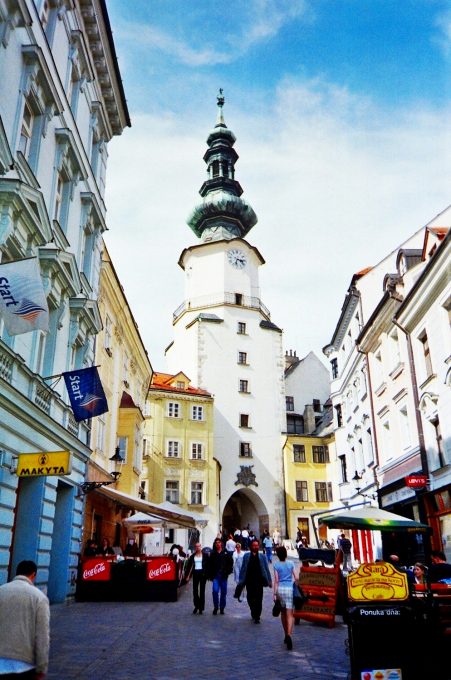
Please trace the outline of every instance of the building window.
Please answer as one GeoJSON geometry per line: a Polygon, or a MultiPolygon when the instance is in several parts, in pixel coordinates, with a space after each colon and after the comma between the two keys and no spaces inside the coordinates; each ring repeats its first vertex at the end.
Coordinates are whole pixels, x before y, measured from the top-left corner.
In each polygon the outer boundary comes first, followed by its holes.
{"type": "Polygon", "coordinates": [[[399,411],[399,422],[400,428],[401,444],[403,448],[408,448],[411,443],[411,438],[410,431],[408,414],[407,405],[403,405],[399,411]]]}
{"type": "Polygon", "coordinates": [[[177,381],[176,385],[177,389],[184,389],[185,387],[185,383],[182,381],[177,381]]]}
{"type": "Polygon", "coordinates": [[[419,339],[422,345],[425,369],[426,369],[426,377],[430,377],[433,373],[428,337],[426,333],[427,332],[423,332],[419,339]]]}
{"type": "Polygon", "coordinates": [[[33,130],[35,119],[31,104],[28,100],[25,100],[22,122],[19,144],[19,151],[28,159],[30,152],[33,134],[33,130]]]}
{"type": "Polygon", "coordinates": [[[319,399],[313,399],[313,408],[314,412],[321,412],[321,403],[319,399]]]}
{"type": "Polygon", "coordinates": [[[240,442],[240,456],[243,457],[252,457],[251,443],[247,442],[240,442]]]}
{"type": "Polygon", "coordinates": [[[294,411],[294,397],[292,396],[287,396],[285,397],[286,401],[286,411],[294,411]]]}
{"type": "Polygon", "coordinates": [[[180,404],[176,402],[168,402],[168,408],[167,413],[168,417],[177,418],[181,417],[180,416],[180,404]]]}
{"type": "Polygon", "coordinates": [[[337,427],[342,427],[343,425],[342,405],[341,404],[337,404],[334,408],[335,408],[337,424],[337,427]]]}
{"type": "Polygon", "coordinates": [[[331,360],[331,368],[332,378],[334,379],[338,378],[338,360],[339,359],[335,358],[331,360]]]}
{"type": "Polygon", "coordinates": [[[112,335],[112,322],[108,314],[105,318],[104,337],[104,347],[106,351],[110,350],[111,353],[112,335]]]}
{"type": "Polygon", "coordinates": [[[316,502],[329,502],[333,500],[332,490],[332,486],[331,482],[315,482],[315,494],[316,502]]]}
{"type": "Polygon", "coordinates": [[[306,461],[305,450],[305,446],[303,445],[298,445],[294,444],[293,447],[293,459],[295,463],[305,463],[306,461]]]}
{"type": "Polygon", "coordinates": [[[105,444],[105,435],[106,427],[105,416],[106,415],[102,414],[97,417],[96,421],[97,425],[96,442],[96,448],[103,453],[105,444]]]}
{"type": "Polygon", "coordinates": [[[145,438],[143,438],[142,443],[142,457],[145,458],[148,456],[148,440],[145,438]]]}
{"type": "Polygon", "coordinates": [[[247,365],[247,353],[245,352],[238,352],[238,364],[247,365]]]}
{"type": "Polygon", "coordinates": [[[201,460],[203,457],[203,443],[193,442],[191,446],[191,458],[194,460],[201,460]]]}
{"type": "Polygon", "coordinates": [[[240,293],[235,293],[235,304],[241,306],[243,302],[243,295],[240,293]]]}
{"type": "Polygon", "coordinates": [[[329,454],[327,446],[312,446],[313,456],[313,463],[318,463],[322,464],[329,463],[329,454]]]}
{"type": "Polygon", "coordinates": [[[248,380],[240,380],[239,383],[239,392],[242,393],[249,393],[249,384],[248,380]]]}
{"type": "Polygon", "coordinates": [[[246,334],[246,323],[242,322],[238,322],[237,325],[237,333],[240,334],[246,334]]]}
{"type": "Polygon", "coordinates": [[[250,427],[249,422],[249,414],[240,414],[240,418],[239,425],[241,428],[248,428],[250,427]]]}
{"type": "Polygon", "coordinates": [[[347,464],[346,455],[343,454],[338,457],[340,462],[341,477],[341,481],[342,483],[346,483],[348,482],[347,473],[347,464]]]}
{"type": "Polygon", "coordinates": [[[193,405],[192,408],[192,420],[202,421],[204,418],[204,413],[203,406],[193,405]]]}
{"type": "Polygon", "coordinates": [[[191,505],[202,505],[203,498],[203,482],[191,482],[191,505]]]}
{"type": "Polygon", "coordinates": [[[445,458],[443,447],[443,440],[441,431],[440,422],[438,416],[430,422],[434,428],[435,433],[435,437],[437,448],[438,459],[439,467],[444,467],[446,463],[445,458]]]}
{"type": "Polygon", "coordinates": [[[287,415],[287,432],[290,434],[304,434],[304,423],[303,416],[297,415],[287,415]]]}
{"type": "Polygon", "coordinates": [[[179,458],[180,454],[180,442],[175,440],[168,440],[167,443],[167,451],[166,453],[167,457],[175,458],[179,458]]]}
{"type": "Polygon", "coordinates": [[[119,450],[119,454],[125,464],[127,461],[128,441],[128,437],[124,436],[121,436],[117,438],[117,446],[119,450]]]}
{"type": "Polygon", "coordinates": [[[307,481],[297,481],[295,482],[296,486],[296,501],[299,502],[308,502],[308,492],[307,481]]]}
{"type": "Polygon", "coordinates": [[[166,501],[173,503],[180,503],[179,496],[179,481],[166,480],[165,487],[165,491],[166,501]]]}

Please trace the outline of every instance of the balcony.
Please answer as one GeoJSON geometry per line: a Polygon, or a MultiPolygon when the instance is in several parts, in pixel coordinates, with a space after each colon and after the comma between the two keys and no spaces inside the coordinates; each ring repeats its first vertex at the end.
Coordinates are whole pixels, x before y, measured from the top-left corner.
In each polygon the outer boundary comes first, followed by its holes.
{"type": "Polygon", "coordinates": [[[185,301],[177,308],[173,314],[173,322],[175,322],[186,312],[226,305],[232,305],[246,308],[259,310],[266,319],[270,321],[270,313],[268,309],[259,298],[229,292],[211,296],[201,296],[185,301]]]}

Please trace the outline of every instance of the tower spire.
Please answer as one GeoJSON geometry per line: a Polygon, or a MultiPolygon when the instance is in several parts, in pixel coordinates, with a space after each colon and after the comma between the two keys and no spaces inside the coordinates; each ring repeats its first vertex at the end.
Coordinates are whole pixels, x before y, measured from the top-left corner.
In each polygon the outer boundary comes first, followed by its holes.
{"type": "Polygon", "coordinates": [[[238,159],[238,155],[234,148],[236,138],[232,131],[226,126],[223,111],[225,100],[222,87],[217,96],[217,105],[218,109],[216,125],[207,138],[208,148],[203,158],[207,166],[208,178],[203,184],[199,191],[203,201],[194,208],[187,221],[194,233],[204,241],[230,239],[239,237],[243,238],[257,222],[257,217],[251,206],[240,196],[243,192],[240,184],[235,178],[235,164],[238,159]]]}

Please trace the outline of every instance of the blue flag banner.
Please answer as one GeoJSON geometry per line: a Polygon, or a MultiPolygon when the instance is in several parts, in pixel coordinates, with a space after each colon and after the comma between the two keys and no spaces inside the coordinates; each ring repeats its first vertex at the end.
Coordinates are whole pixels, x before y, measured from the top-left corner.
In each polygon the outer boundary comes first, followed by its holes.
{"type": "Polygon", "coordinates": [[[39,260],[35,257],[26,259],[0,264],[0,317],[4,319],[4,324],[9,335],[16,335],[29,332],[38,329],[48,332],[49,328],[49,311],[40,273],[39,260]]]}
{"type": "Polygon", "coordinates": [[[65,382],[74,416],[77,422],[94,417],[108,411],[108,405],[96,366],[87,368],[68,372],[62,374],[65,382]]]}

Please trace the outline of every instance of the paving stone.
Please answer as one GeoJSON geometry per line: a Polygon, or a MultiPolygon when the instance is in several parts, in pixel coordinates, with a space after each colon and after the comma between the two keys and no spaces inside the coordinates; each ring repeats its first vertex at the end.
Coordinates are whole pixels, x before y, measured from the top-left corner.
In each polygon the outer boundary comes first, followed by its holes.
{"type": "Polygon", "coordinates": [[[233,679],[324,680],[347,680],[349,672],[349,659],[345,653],[346,627],[337,619],[337,625],[331,629],[302,621],[293,631],[293,651],[287,651],[283,641],[284,636],[280,619],[272,617],[272,591],[265,588],[262,620],[259,626],[251,621],[247,603],[232,599],[233,587],[231,579],[225,616],[212,616],[211,586],[207,583],[206,598],[206,610],[202,616],[192,614],[191,585],[181,588],[178,601],[170,603],[151,602],[135,603],[110,602],[52,605],[51,610],[51,653],[48,680],[176,680],[218,680],[233,679]]]}

